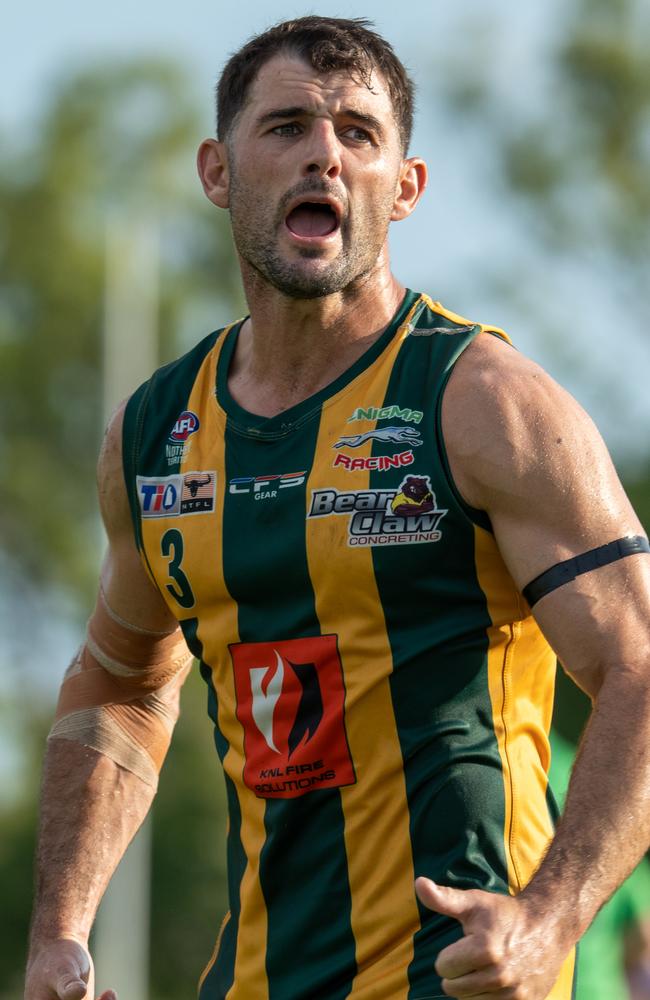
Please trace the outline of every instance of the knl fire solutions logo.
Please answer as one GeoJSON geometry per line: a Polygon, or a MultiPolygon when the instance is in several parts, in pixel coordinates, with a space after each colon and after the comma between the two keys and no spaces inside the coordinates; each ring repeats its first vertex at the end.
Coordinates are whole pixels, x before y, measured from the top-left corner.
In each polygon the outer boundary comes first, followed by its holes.
{"type": "Polygon", "coordinates": [[[231,645],[237,703],[237,717],[243,726],[245,759],[244,783],[260,797],[267,798],[293,798],[318,789],[352,784],[356,780],[348,746],[344,720],[345,691],[336,635],[323,636],[267,642],[241,643],[231,645]]]}

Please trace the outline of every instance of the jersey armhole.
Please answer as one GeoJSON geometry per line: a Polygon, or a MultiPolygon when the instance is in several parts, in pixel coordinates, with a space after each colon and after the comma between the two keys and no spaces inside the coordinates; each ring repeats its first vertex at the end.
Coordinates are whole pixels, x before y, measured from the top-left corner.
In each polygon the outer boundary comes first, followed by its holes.
{"type": "Polygon", "coordinates": [[[136,545],[142,556],[144,551],[140,517],[140,510],[136,484],[137,468],[145,416],[152,389],[152,385],[155,375],[142,385],[132,394],[125,408],[122,432],[122,452],[123,472],[133,527],[136,545]]]}
{"type": "Polygon", "coordinates": [[[464,499],[457,486],[452,473],[444,438],[442,427],[442,406],[445,390],[458,358],[480,332],[485,332],[497,337],[512,347],[510,339],[500,328],[478,325],[474,335],[464,344],[462,349],[450,362],[440,383],[435,411],[435,429],[438,447],[443,470],[450,490],[460,509],[471,522],[493,534],[493,530],[490,519],[486,511],[473,507],[464,499]]]}

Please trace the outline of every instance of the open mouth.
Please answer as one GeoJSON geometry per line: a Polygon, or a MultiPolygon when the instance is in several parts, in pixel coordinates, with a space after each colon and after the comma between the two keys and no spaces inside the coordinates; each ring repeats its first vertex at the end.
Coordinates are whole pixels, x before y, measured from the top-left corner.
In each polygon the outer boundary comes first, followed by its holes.
{"type": "Polygon", "coordinates": [[[332,206],[326,203],[318,203],[305,201],[293,208],[286,218],[286,225],[295,236],[306,238],[328,236],[338,228],[339,223],[337,215],[332,206]]]}

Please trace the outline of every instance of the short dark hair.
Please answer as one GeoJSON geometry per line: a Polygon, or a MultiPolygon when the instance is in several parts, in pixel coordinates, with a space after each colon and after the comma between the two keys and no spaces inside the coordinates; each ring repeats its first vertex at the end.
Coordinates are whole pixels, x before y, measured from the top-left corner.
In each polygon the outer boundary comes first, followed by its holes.
{"type": "Polygon", "coordinates": [[[379,71],[385,80],[391,100],[404,152],[408,149],[412,132],[414,105],[414,86],[405,68],[389,43],[369,27],[373,23],[364,18],[346,19],[311,15],[276,24],[263,33],[252,38],[238,51],[232,55],[224,68],[216,88],[217,110],[217,137],[221,142],[226,139],[239,113],[245,105],[250,88],[262,66],[278,53],[292,53],[302,57],[321,73],[347,69],[353,79],[358,79],[370,89],[373,69],[379,71]]]}

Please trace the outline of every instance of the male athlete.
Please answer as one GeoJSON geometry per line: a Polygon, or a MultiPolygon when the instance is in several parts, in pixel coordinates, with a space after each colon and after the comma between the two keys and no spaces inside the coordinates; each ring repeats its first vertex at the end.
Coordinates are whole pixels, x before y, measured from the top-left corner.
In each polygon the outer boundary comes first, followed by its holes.
{"type": "Polygon", "coordinates": [[[85,645],[65,677],[46,760],[36,900],[26,990],[27,1000],[95,1000],[88,937],[98,901],[122,853],[149,808],[174,721],[189,651],[200,660],[227,785],[230,906],[199,987],[200,1000],[423,1000],[436,997],[570,1000],[575,945],[601,905],[637,863],[650,841],[650,678],[648,672],[650,596],[648,545],[594,426],[571,398],[494,328],[482,327],[403,287],[390,272],[386,231],[414,210],[427,182],[426,164],[408,155],[413,87],[389,45],[362,22],[309,17],[275,27],[250,42],[228,62],[218,90],[218,140],[207,139],[199,149],[199,172],[209,201],[229,211],[250,314],[162,369],[122,407],[109,428],[99,464],[99,496],[110,545],[85,645]],[[554,835],[546,780],[555,655],[594,702],[559,828],[554,835]]]}

